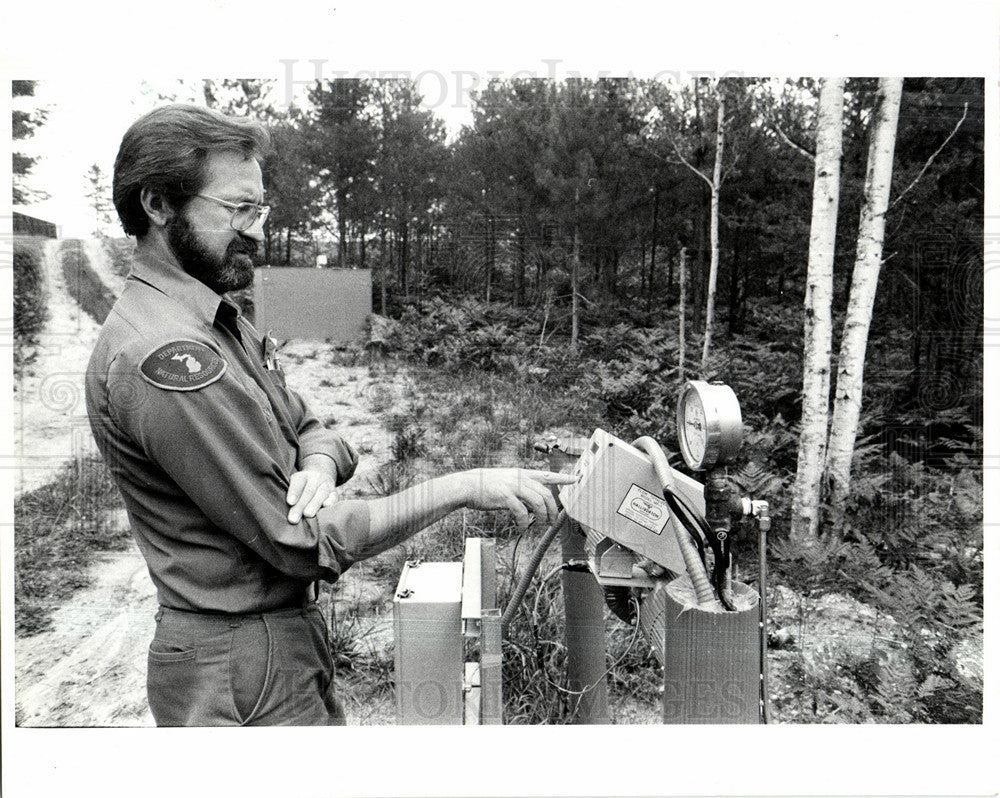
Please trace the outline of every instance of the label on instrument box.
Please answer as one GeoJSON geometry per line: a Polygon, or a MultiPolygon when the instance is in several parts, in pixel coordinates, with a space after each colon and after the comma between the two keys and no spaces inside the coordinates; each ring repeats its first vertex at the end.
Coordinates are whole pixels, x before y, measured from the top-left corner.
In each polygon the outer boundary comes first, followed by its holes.
{"type": "Polygon", "coordinates": [[[648,491],[633,483],[630,487],[617,510],[618,514],[636,523],[657,535],[662,533],[669,519],[669,514],[666,501],[660,496],[648,491]]]}

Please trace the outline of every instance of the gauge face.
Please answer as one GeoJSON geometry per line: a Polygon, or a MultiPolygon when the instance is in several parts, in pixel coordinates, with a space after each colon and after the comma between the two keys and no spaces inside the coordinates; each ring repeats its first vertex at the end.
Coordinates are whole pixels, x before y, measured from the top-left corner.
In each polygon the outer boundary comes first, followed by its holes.
{"type": "Polygon", "coordinates": [[[734,459],[739,449],[742,438],[742,420],[738,401],[732,389],[722,384],[712,384],[702,381],[689,381],[683,388],[678,402],[677,415],[678,436],[682,455],[688,466],[694,470],[703,470],[734,459]]]}
{"type": "Polygon", "coordinates": [[[682,417],[681,438],[682,446],[687,449],[687,454],[692,461],[701,462],[705,455],[707,443],[707,432],[705,410],[700,398],[694,391],[687,392],[687,397],[682,406],[682,417]]]}

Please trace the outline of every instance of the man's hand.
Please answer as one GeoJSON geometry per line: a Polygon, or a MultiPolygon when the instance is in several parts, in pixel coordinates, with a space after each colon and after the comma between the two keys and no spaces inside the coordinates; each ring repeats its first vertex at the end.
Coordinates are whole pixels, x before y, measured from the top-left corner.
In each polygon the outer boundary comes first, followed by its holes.
{"type": "Polygon", "coordinates": [[[487,510],[508,509],[513,513],[518,527],[523,530],[529,526],[532,520],[529,513],[550,525],[556,521],[558,509],[551,489],[553,485],[570,484],[578,481],[576,476],[546,471],[509,468],[467,470],[461,475],[466,482],[466,506],[475,509],[487,510]]]}
{"type": "Polygon", "coordinates": [[[336,500],[336,465],[332,459],[323,455],[312,455],[303,460],[303,469],[291,475],[286,501],[291,507],[288,516],[289,523],[298,523],[302,517],[313,518],[320,508],[333,504],[336,500]]]}

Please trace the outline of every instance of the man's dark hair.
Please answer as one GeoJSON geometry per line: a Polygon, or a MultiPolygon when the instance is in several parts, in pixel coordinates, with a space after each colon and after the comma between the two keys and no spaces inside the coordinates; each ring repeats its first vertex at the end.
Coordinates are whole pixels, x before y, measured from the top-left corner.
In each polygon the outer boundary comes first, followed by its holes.
{"type": "Polygon", "coordinates": [[[140,201],[141,189],[148,187],[161,193],[173,207],[179,209],[203,186],[205,158],[210,152],[237,151],[261,161],[270,149],[270,134],[262,123],[247,118],[229,117],[210,109],[193,105],[175,104],[155,109],[135,121],[124,135],[114,166],[113,201],[126,235],[144,236],[149,228],[149,221],[140,201]]]}

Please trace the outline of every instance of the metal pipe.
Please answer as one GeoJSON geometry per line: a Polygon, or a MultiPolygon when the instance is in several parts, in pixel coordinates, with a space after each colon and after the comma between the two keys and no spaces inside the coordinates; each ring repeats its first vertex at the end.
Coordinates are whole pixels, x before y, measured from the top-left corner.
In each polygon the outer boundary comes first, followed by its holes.
{"type": "MultiPolygon", "coordinates": [[[[604,633],[605,599],[603,591],[586,565],[585,536],[577,523],[570,519],[559,535],[562,563],[561,580],[565,622],[566,672],[570,719],[577,724],[606,724],[611,722],[608,695],[608,682],[606,674],[607,646],[604,633]],[[576,567],[565,567],[569,563],[575,563],[576,567]]],[[[547,449],[549,471],[571,473],[590,443],[586,437],[573,437],[559,441],[559,446],[547,449]]]]}
{"type": "MultiPolygon", "coordinates": [[[[605,600],[603,592],[590,570],[564,568],[561,575],[565,619],[566,663],[567,686],[569,690],[570,716],[578,724],[610,724],[610,714],[606,673],[607,647],[604,631],[604,614],[605,600]]],[[[585,562],[584,535],[572,520],[564,526],[560,538],[563,562],[585,562]]]]}
{"type": "Polygon", "coordinates": [[[761,715],[763,723],[768,724],[770,720],[768,686],[767,649],[767,636],[766,591],[767,567],[766,556],[767,534],[770,527],[769,504],[765,501],[757,501],[758,529],[760,606],[760,661],[761,683],[761,715]]]}

